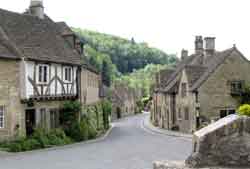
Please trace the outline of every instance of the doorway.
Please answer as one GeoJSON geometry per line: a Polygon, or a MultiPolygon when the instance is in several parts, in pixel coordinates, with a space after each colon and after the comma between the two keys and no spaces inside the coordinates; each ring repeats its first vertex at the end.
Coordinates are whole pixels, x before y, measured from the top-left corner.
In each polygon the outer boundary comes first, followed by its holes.
{"type": "Polygon", "coordinates": [[[117,113],[117,119],[120,119],[121,117],[121,110],[118,106],[116,111],[117,113]]]}
{"type": "Polygon", "coordinates": [[[35,111],[36,113],[35,109],[28,109],[30,110],[26,110],[25,116],[26,126],[26,135],[29,136],[33,134],[35,127],[35,111]]]}

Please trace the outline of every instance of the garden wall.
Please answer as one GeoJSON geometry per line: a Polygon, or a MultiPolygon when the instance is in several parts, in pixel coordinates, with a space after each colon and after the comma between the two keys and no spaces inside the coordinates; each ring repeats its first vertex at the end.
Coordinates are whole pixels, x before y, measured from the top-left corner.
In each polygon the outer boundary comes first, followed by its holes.
{"type": "Polygon", "coordinates": [[[154,162],[154,169],[184,169],[195,168],[218,169],[221,168],[217,166],[234,167],[237,169],[244,167],[250,166],[250,119],[249,117],[234,115],[230,115],[194,133],[193,140],[193,151],[191,155],[187,158],[185,162],[154,162]]]}

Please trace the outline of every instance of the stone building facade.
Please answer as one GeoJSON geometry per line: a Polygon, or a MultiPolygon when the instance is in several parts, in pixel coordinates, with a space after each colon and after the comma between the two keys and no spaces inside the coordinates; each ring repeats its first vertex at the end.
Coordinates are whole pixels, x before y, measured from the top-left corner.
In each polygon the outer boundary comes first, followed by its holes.
{"type": "Polygon", "coordinates": [[[137,95],[135,90],[130,88],[123,85],[115,85],[113,89],[112,90],[111,95],[112,109],[111,120],[114,120],[129,116],[134,115],[136,112],[136,102],[138,99],[137,95]]]}
{"type": "Polygon", "coordinates": [[[156,87],[154,91],[154,109],[151,116],[152,122],[160,127],[168,129],[180,130],[182,132],[191,133],[208,124],[230,114],[234,114],[239,105],[237,98],[244,91],[244,86],[250,82],[250,76],[247,75],[250,70],[250,66],[249,62],[235,46],[229,49],[222,51],[216,51],[215,46],[215,38],[209,37],[204,39],[200,36],[197,36],[195,42],[195,53],[189,56],[186,50],[182,50],[182,59],[173,70],[165,70],[157,74],[156,79],[156,87]],[[203,44],[205,40],[205,48],[203,44]]]}
{"type": "Polygon", "coordinates": [[[85,105],[91,105],[96,103],[100,101],[100,86],[102,85],[101,82],[101,76],[98,71],[91,67],[93,66],[86,64],[82,66],[81,71],[81,102],[85,105]]]}
{"type": "Polygon", "coordinates": [[[7,139],[14,139],[20,136],[31,135],[35,127],[42,127],[48,129],[58,127],[59,123],[60,114],[59,110],[65,101],[76,100],[81,100],[81,93],[86,94],[83,104],[93,103],[99,100],[99,82],[100,78],[98,73],[87,67],[81,64],[83,52],[83,44],[80,39],[73,33],[66,23],[62,22],[57,23],[53,21],[44,13],[43,1],[36,1],[31,1],[30,8],[23,14],[12,12],[0,9],[0,106],[0,140],[7,139]],[[81,82],[87,85],[81,86],[81,82]]]}

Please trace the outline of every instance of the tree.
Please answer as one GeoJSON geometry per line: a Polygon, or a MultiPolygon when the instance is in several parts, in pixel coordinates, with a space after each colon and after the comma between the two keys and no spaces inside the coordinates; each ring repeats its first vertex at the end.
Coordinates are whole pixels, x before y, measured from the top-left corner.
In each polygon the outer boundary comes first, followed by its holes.
{"type": "Polygon", "coordinates": [[[107,61],[105,60],[103,60],[102,69],[102,80],[105,85],[109,87],[111,84],[111,76],[110,72],[111,72],[107,61]]]}

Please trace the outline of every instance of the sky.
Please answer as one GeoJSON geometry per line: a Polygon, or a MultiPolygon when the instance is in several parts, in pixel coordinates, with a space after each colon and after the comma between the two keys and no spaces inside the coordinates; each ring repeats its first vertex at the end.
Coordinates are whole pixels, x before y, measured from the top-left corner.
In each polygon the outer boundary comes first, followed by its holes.
{"type": "MultiPolygon", "coordinates": [[[[147,42],[150,46],[158,48],[169,54],[180,54],[181,49],[187,49],[192,54],[194,50],[194,40],[196,35],[209,36],[216,37],[216,50],[223,50],[232,47],[234,43],[240,51],[250,60],[250,12],[249,8],[250,4],[250,0],[44,0],[45,13],[55,21],[66,21],[69,26],[92,30],[115,35],[130,39],[133,37],[138,42],[147,42]]],[[[23,12],[30,5],[30,0],[1,0],[0,8],[16,12],[23,12]]]]}

